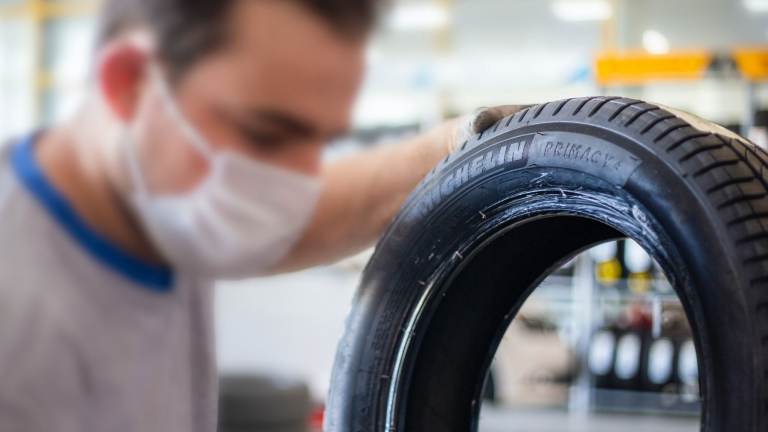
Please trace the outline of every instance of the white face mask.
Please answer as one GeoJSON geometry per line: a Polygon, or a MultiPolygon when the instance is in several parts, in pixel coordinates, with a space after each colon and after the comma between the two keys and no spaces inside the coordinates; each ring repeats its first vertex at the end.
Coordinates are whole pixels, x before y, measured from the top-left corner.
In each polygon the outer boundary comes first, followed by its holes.
{"type": "Polygon", "coordinates": [[[195,189],[184,195],[175,196],[151,194],[141,174],[135,147],[128,142],[124,144],[128,166],[135,187],[131,203],[153,242],[163,255],[176,269],[212,279],[237,279],[256,276],[285,257],[297,242],[308,225],[317,203],[321,189],[320,180],[253,160],[232,152],[213,152],[212,147],[182,114],[157,66],[152,65],[149,73],[158,87],[169,114],[178,125],[184,136],[210,163],[210,173],[195,189]]]}

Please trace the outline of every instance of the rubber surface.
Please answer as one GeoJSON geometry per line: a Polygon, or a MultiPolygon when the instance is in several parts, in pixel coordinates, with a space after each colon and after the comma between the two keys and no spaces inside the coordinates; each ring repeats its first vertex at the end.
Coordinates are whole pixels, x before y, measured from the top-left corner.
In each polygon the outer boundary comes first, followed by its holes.
{"type": "Polygon", "coordinates": [[[768,154],[748,141],[713,124],[669,108],[625,98],[597,97],[566,100],[538,105],[499,122],[482,135],[474,137],[438,165],[410,197],[381,240],[361,282],[340,343],[325,418],[325,431],[461,431],[476,430],[484,378],[503,332],[531,291],[551,272],[579,252],[601,242],[628,237],[638,242],[659,262],[682,301],[694,332],[699,360],[703,432],[768,431],[768,154]]]}

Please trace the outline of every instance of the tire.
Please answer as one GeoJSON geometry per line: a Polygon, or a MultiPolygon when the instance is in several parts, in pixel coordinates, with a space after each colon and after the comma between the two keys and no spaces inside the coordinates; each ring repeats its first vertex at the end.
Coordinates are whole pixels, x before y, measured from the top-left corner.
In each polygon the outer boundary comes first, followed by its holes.
{"type": "Polygon", "coordinates": [[[643,390],[650,392],[662,392],[664,388],[673,381],[675,374],[675,368],[676,352],[674,340],[667,338],[661,338],[655,339],[649,336],[647,340],[648,345],[645,362],[646,365],[644,377],[643,390]]]}
{"type": "Polygon", "coordinates": [[[604,389],[611,389],[611,378],[614,372],[616,342],[618,339],[618,332],[608,329],[603,329],[594,334],[590,343],[590,347],[587,360],[591,374],[594,376],[594,384],[595,388],[604,389]]]}
{"type": "Polygon", "coordinates": [[[546,276],[580,252],[605,241],[632,238],[658,262],[681,299],[694,333],[702,402],[701,429],[706,432],[755,432],[768,430],[768,169],[768,153],[725,129],[682,112],[636,100],[598,96],[542,104],[506,118],[447,157],[418,186],[385,233],[365,271],[339,344],[325,419],[325,431],[476,431],[484,378],[503,333],[529,294],[546,276]]]}
{"type": "Polygon", "coordinates": [[[636,331],[627,331],[621,333],[617,339],[617,344],[614,362],[613,384],[612,388],[616,389],[632,391],[641,391],[644,372],[644,355],[646,351],[646,345],[644,342],[646,338],[644,334],[636,331]]]}

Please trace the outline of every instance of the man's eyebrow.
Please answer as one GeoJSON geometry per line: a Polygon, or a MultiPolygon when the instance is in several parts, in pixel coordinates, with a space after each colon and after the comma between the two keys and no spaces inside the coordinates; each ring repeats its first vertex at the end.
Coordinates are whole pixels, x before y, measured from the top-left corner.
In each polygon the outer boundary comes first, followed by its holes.
{"type": "Polygon", "coordinates": [[[279,111],[269,110],[256,110],[251,113],[251,118],[258,120],[262,122],[269,123],[283,129],[301,136],[311,136],[317,133],[317,128],[310,122],[293,115],[279,111]]]}

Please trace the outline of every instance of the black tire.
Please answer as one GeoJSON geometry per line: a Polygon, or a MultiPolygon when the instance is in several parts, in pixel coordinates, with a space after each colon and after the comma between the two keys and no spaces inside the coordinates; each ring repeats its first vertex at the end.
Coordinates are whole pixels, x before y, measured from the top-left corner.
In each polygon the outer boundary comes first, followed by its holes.
{"type": "Polygon", "coordinates": [[[615,389],[633,391],[641,391],[645,365],[645,353],[647,352],[646,335],[641,332],[635,331],[623,331],[618,334],[617,341],[612,378],[612,388],[615,389]],[[632,341],[632,345],[636,345],[637,351],[632,350],[629,359],[622,352],[622,341],[632,341]],[[632,366],[625,372],[627,376],[622,376],[621,371],[621,362],[632,361],[632,366]]]}
{"type": "Polygon", "coordinates": [[[702,430],[706,432],[755,432],[768,430],[768,185],[768,154],[725,129],[684,113],[635,100],[609,97],[566,100],[539,105],[499,122],[487,132],[472,139],[438,165],[410,197],[385,234],[366,269],[338,349],[325,419],[325,431],[476,431],[483,380],[501,336],[528,295],[544,277],[579,252],[600,242],[630,237],[657,259],[682,301],[693,330],[698,356],[702,402],[702,430]]]}
{"type": "Polygon", "coordinates": [[[662,392],[664,388],[672,382],[675,376],[676,352],[674,341],[668,338],[663,338],[655,339],[649,335],[647,338],[647,348],[645,352],[645,358],[644,362],[646,366],[644,370],[643,383],[643,390],[650,392],[662,392]],[[654,352],[654,348],[658,349],[663,348],[665,352],[663,356],[658,352],[654,352]]]}

